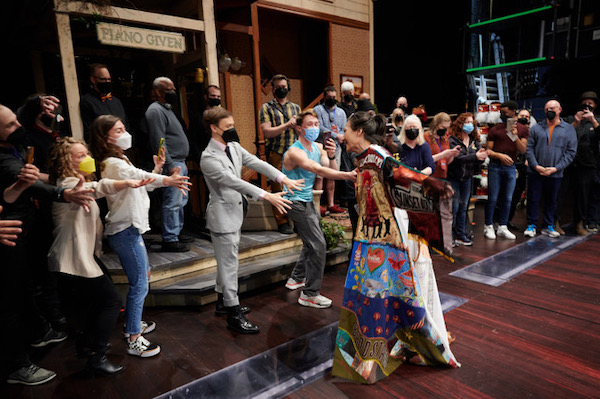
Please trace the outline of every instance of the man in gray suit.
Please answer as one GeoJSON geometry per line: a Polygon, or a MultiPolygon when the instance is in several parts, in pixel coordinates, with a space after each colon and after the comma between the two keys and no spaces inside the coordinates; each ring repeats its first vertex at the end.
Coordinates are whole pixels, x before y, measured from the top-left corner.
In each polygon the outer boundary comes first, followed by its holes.
{"type": "Polygon", "coordinates": [[[283,193],[269,193],[241,178],[242,165],[252,169],[272,180],[285,185],[290,192],[304,187],[303,180],[291,180],[280,171],[246,151],[240,144],[231,113],[221,107],[214,107],[204,112],[204,121],[211,134],[211,140],[201,156],[200,165],[210,193],[206,214],[206,226],[210,231],[217,261],[217,276],[215,289],[218,294],[216,315],[227,315],[227,327],[241,333],[257,333],[260,328],[245,318],[244,314],[250,310],[246,307],[240,307],[237,294],[238,286],[238,250],[242,224],[247,204],[245,196],[266,200],[283,214],[290,208],[291,201],[282,198],[283,193]]]}

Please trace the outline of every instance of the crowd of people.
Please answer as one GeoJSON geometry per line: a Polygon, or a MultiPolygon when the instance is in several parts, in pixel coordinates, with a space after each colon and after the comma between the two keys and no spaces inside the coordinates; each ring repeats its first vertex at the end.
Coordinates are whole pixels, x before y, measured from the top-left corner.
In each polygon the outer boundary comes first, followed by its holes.
{"type": "MultiPolygon", "coordinates": [[[[226,317],[226,327],[242,334],[258,333],[261,328],[246,318],[250,309],[240,304],[238,296],[238,249],[249,198],[268,201],[272,208],[280,234],[298,233],[304,246],[285,287],[299,291],[298,304],[315,308],[328,308],[333,302],[320,292],[325,263],[326,246],[318,215],[343,212],[339,198],[347,206],[357,244],[368,235],[365,199],[377,195],[364,189],[376,176],[363,175],[359,166],[368,147],[383,159],[394,155],[401,163],[417,173],[410,178],[417,182],[448,181],[435,186],[446,202],[440,202],[445,239],[457,245],[472,245],[474,236],[467,222],[473,177],[487,164],[488,197],[482,234],[488,239],[516,239],[511,219],[526,187],[527,225],[525,236],[537,235],[539,201],[545,199],[541,232],[553,238],[564,232],[559,224],[567,193],[576,193],[573,218],[579,235],[597,231],[600,224],[600,120],[593,114],[600,100],[594,92],[583,93],[577,114],[563,120],[560,102],[551,99],[544,106],[545,119],[531,127],[530,113],[511,100],[500,105],[501,120],[491,128],[484,143],[473,114],[462,113],[453,121],[447,113],[436,114],[425,129],[426,114],[410,114],[406,96],[400,96],[390,118],[377,114],[366,92],[356,99],[352,82],[342,83],[340,102],[334,85],[323,88],[323,103],[306,111],[288,99],[291,83],[285,75],[275,75],[271,81],[273,99],[262,106],[258,114],[267,149],[266,162],[253,155],[240,145],[233,114],[221,106],[220,87],[209,85],[205,94],[206,110],[190,120],[190,130],[173,109],[179,99],[173,80],[158,76],[152,83],[152,103],[148,106],[136,137],[145,138],[134,143],[130,123],[122,103],[113,95],[111,75],[106,64],[90,65],[90,92],[83,96],[80,103],[84,140],[63,136],[60,99],[46,95],[33,96],[15,113],[0,104],[0,256],[4,262],[0,276],[6,288],[2,292],[2,327],[3,366],[11,384],[39,385],[51,380],[56,374],[31,363],[28,347],[41,347],[66,340],[68,331],[75,332],[77,355],[87,358],[86,369],[95,374],[112,375],[125,369],[106,358],[110,337],[123,303],[99,258],[103,237],[118,257],[130,284],[125,303],[123,334],[126,353],[144,358],[159,354],[162,348],[145,337],[157,324],[142,317],[151,272],[143,234],[150,230],[150,197],[158,204],[162,235],[161,251],[187,252],[194,237],[183,234],[184,210],[190,188],[186,160],[198,161],[209,193],[205,222],[213,243],[217,265],[215,314],[226,317]],[[269,178],[270,192],[242,179],[243,165],[269,178]],[[313,206],[313,191],[325,187],[325,205],[318,209],[313,206]],[[127,154],[133,145],[142,151],[141,159],[130,159],[127,154]],[[342,192],[336,193],[336,180],[344,180],[342,192]]],[[[401,220],[404,216],[381,215],[369,222],[387,226],[384,235],[393,234],[391,220],[401,220]]],[[[439,338],[446,349],[442,354],[447,364],[456,365],[446,337],[439,338]]],[[[398,234],[384,244],[402,247],[398,234]]],[[[416,237],[411,245],[421,246],[416,237]]]]}

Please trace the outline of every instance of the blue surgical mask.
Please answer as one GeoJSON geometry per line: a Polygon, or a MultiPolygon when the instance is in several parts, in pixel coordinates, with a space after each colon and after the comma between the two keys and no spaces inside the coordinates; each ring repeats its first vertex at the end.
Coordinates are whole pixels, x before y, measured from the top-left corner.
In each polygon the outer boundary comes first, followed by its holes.
{"type": "Polygon", "coordinates": [[[465,123],[463,126],[463,131],[469,134],[474,130],[474,125],[471,123],[465,123]]]}
{"type": "Polygon", "coordinates": [[[305,135],[305,137],[308,141],[313,142],[318,138],[320,132],[318,127],[314,127],[310,128],[306,128],[304,129],[305,135]]]}

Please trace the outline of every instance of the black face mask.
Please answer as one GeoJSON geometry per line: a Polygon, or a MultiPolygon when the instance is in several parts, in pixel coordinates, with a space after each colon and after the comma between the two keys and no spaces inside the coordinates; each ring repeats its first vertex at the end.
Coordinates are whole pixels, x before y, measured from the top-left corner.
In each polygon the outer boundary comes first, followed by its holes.
{"type": "Polygon", "coordinates": [[[348,103],[352,102],[353,98],[354,97],[350,94],[345,94],[343,98],[345,103],[348,103]]]}
{"type": "Polygon", "coordinates": [[[329,108],[333,107],[336,103],[336,100],[331,98],[327,98],[329,99],[325,99],[324,104],[329,108]]]}
{"type": "Polygon", "coordinates": [[[546,116],[549,121],[554,120],[556,116],[556,112],[554,111],[549,110],[547,111],[546,112],[546,116]]]}
{"type": "Polygon", "coordinates": [[[407,139],[412,140],[416,139],[418,137],[419,133],[419,129],[405,129],[405,134],[407,139]]]}
{"type": "Polygon", "coordinates": [[[22,145],[25,141],[26,136],[26,132],[24,128],[21,126],[10,134],[7,139],[7,143],[8,142],[14,146],[22,145]]]}
{"type": "Polygon", "coordinates": [[[110,82],[98,82],[96,85],[98,91],[102,94],[107,95],[105,94],[111,93],[112,89],[112,83],[110,82]]]}
{"type": "Polygon", "coordinates": [[[165,93],[164,98],[166,102],[170,104],[174,104],[176,103],[178,99],[177,92],[174,90],[173,90],[165,93]]]}
{"type": "Polygon", "coordinates": [[[401,122],[402,122],[403,119],[401,115],[396,115],[394,119],[395,123],[397,124],[401,122]]]}
{"type": "Polygon", "coordinates": [[[528,122],[527,118],[521,117],[523,118],[518,118],[517,121],[519,123],[525,125],[529,124],[529,120],[528,122]]]}
{"type": "Polygon", "coordinates": [[[55,116],[54,118],[46,114],[44,114],[40,116],[40,122],[49,128],[52,128],[53,120],[54,122],[55,116]]]}
{"type": "Polygon", "coordinates": [[[230,128],[230,129],[223,131],[222,139],[223,137],[223,139],[226,143],[235,141],[239,143],[240,141],[239,136],[235,128],[235,127],[230,128]]]}
{"type": "Polygon", "coordinates": [[[400,105],[398,108],[402,109],[404,112],[406,114],[408,110],[408,107],[404,105],[400,105]]]}
{"type": "Polygon", "coordinates": [[[221,100],[216,98],[208,98],[208,105],[212,107],[219,106],[221,105],[221,100]]]}
{"type": "Polygon", "coordinates": [[[446,132],[446,129],[437,129],[436,132],[437,135],[441,137],[445,136],[446,132]]]}
{"type": "Polygon", "coordinates": [[[286,98],[289,91],[287,88],[280,87],[276,89],[275,89],[274,93],[277,98],[282,99],[286,98]]]}
{"type": "Polygon", "coordinates": [[[506,124],[508,117],[507,115],[501,114],[500,117],[501,121],[506,124]]]}

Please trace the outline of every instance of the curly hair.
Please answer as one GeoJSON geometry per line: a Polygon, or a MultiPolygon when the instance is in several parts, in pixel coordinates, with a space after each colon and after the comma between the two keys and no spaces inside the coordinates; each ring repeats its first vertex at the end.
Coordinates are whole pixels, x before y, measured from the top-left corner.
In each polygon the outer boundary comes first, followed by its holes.
{"type": "MultiPolygon", "coordinates": [[[[65,137],[54,143],[49,156],[49,180],[51,184],[56,185],[57,180],[66,178],[67,177],[75,177],[79,178],[80,174],[72,165],[71,148],[74,144],[80,144],[87,148],[87,146],[84,141],[70,137],[65,137]]],[[[86,176],[86,181],[94,180],[95,176],[92,174],[86,176]]]]}
{"type": "Polygon", "coordinates": [[[118,117],[113,115],[101,115],[95,119],[90,129],[90,149],[99,167],[97,169],[101,172],[103,169],[103,161],[108,158],[111,157],[126,159],[121,148],[113,143],[109,143],[108,138],[108,132],[114,127],[117,122],[122,120],[118,117]]]}
{"type": "Polygon", "coordinates": [[[462,138],[463,130],[463,126],[465,123],[466,119],[470,117],[473,118],[473,122],[474,128],[473,132],[471,134],[474,140],[480,140],[479,130],[477,127],[477,122],[476,122],[473,114],[469,112],[466,112],[459,115],[456,120],[452,123],[451,128],[451,134],[458,138],[462,138]]]}

